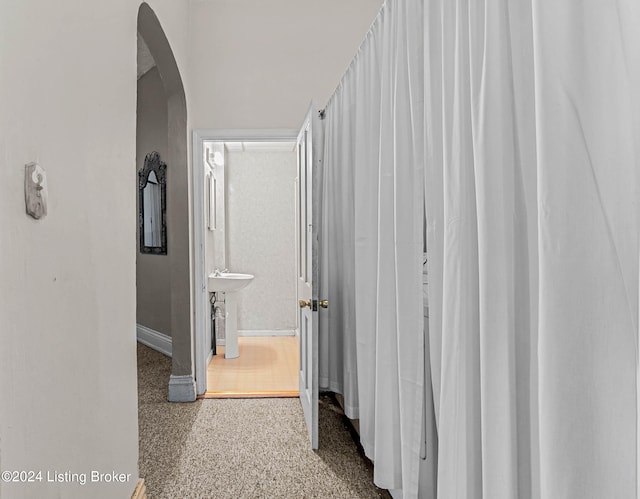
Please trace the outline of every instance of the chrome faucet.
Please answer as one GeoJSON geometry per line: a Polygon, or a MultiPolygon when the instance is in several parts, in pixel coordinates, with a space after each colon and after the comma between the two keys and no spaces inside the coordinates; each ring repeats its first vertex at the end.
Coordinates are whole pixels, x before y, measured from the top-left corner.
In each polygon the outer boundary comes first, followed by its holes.
{"type": "Polygon", "coordinates": [[[214,270],[214,276],[219,276],[224,273],[228,273],[229,271],[226,267],[224,270],[220,270],[220,269],[216,267],[214,270]]]}

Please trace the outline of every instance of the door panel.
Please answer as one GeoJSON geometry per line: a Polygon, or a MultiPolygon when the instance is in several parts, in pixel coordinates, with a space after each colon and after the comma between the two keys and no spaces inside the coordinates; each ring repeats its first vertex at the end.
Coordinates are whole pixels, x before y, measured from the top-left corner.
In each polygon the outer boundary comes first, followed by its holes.
{"type": "Polygon", "coordinates": [[[311,105],[297,139],[298,171],[298,247],[298,286],[300,350],[299,394],[308,430],[312,449],[318,449],[318,334],[317,311],[317,239],[314,229],[313,196],[314,178],[313,171],[314,165],[313,122],[315,113],[311,105]]]}

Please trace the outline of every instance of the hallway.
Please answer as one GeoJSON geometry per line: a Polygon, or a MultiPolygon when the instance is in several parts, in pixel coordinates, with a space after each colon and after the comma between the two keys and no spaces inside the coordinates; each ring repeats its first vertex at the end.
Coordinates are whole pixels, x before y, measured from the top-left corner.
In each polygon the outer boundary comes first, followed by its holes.
{"type": "Polygon", "coordinates": [[[180,404],[167,402],[167,382],[170,372],[170,359],[138,343],[138,371],[140,476],[144,478],[149,498],[199,497],[218,498],[278,498],[317,497],[364,498],[389,497],[387,492],[373,486],[371,465],[358,451],[344,422],[342,413],[328,397],[320,397],[320,449],[316,452],[311,451],[299,401],[295,399],[200,400],[194,403],[180,404]]]}

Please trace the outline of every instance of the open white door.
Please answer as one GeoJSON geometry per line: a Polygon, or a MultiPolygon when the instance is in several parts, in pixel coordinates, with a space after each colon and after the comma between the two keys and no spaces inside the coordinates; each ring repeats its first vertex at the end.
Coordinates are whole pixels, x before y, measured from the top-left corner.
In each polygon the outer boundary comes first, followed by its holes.
{"type": "Polygon", "coordinates": [[[312,449],[318,449],[318,352],[319,348],[318,335],[318,306],[328,306],[326,301],[318,302],[318,240],[317,235],[319,210],[313,210],[318,201],[313,199],[315,179],[314,172],[314,161],[318,161],[320,144],[316,138],[314,151],[314,135],[318,136],[318,130],[314,130],[314,120],[317,128],[318,124],[313,105],[311,105],[297,139],[297,156],[298,160],[297,195],[298,200],[297,213],[298,252],[297,261],[299,315],[300,351],[299,382],[299,394],[308,430],[312,449]]]}

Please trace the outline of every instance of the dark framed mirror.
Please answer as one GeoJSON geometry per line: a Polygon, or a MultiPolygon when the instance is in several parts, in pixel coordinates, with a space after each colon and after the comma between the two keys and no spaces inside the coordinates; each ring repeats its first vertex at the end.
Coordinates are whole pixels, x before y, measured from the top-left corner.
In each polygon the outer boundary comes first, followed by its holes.
{"type": "Polygon", "coordinates": [[[166,210],[166,164],[162,162],[158,153],[154,151],[146,155],[143,168],[138,171],[139,209],[139,223],[140,253],[167,255],[166,210]]]}

